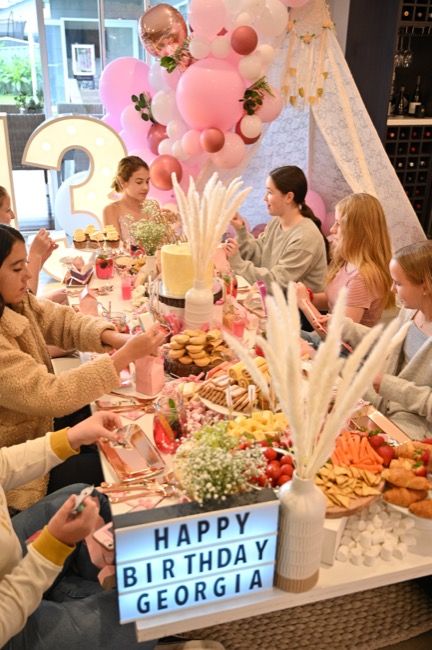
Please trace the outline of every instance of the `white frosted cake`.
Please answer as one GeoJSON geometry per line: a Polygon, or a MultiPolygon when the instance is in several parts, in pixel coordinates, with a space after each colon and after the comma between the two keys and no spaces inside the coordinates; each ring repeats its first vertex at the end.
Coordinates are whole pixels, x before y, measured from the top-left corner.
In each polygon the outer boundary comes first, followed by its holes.
{"type": "MultiPolygon", "coordinates": [[[[165,244],[161,249],[161,264],[162,282],[164,295],[176,298],[183,298],[188,290],[193,286],[194,278],[194,273],[191,253],[189,243],[165,244]]],[[[207,286],[211,289],[213,281],[213,264],[211,264],[207,270],[206,279],[207,286]]]]}

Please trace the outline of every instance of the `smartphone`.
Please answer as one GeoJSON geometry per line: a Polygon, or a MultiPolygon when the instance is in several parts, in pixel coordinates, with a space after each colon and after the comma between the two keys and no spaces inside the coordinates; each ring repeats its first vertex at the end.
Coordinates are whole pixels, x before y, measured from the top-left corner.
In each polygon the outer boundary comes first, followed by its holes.
{"type": "Polygon", "coordinates": [[[112,522],[109,523],[95,531],[93,534],[93,538],[103,547],[108,550],[114,550],[114,539],[112,529],[112,522]]]}

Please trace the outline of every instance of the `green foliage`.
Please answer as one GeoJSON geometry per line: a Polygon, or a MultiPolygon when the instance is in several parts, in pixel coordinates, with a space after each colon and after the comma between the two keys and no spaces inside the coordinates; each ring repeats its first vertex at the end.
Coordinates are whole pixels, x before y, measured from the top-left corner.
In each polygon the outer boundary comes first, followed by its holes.
{"type": "Polygon", "coordinates": [[[266,93],[274,97],[272,90],[265,77],[262,77],[249,87],[245,91],[243,98],[240,100],[243,104],[243,108],[248,115],[254,115],[255,111],[262,105],[264,96],[266,93]]]}
{"type": "Polygon", "coordinates": [[[164,224],[148,220],[141,220],[131,225],[131,231],[136,242],[141,245],[147,255],[154,255],[159,247],[165,239],[167,232],[167,226],[164,224]]]}
{"type": "Polygon", "coordinates": [[[151,121],[152,123],[156,123],[151,110],[151,99],[150,95],[145,92],[143,92],[138,95],[132,95],[131,99],[135,106],[135,110],[141,112],[141,118],[145,121],[151,121]]]}
{"type": "Polygon", "coordinates": [[[32,91],[31,78],[31,69],[29,60],[23,57],[14,56],[10,61],[1,60],[0,65],[0,93],[10,93],[18,95],[25,94],[30,95],[32,91]]]}

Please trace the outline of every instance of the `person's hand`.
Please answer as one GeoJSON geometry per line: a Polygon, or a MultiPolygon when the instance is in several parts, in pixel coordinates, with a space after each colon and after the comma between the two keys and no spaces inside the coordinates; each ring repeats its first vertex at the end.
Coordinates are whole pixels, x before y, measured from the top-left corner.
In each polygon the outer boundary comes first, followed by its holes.
{"type": "Polygon", "coordinates": [[[376,375],[373,381],[373,387],[376,392],[379,393],[383,376],[382,374],[377,374],[379,375],[376,375]]]}
{"type": "Polygon", "coordinates": [[[297,282],[296,285],[296,289],[297,301],[299,305],[304,300],[309,300],[309,295],[306,286],[301,282],[297,282]]]}
{"type": "Polygon", "coordinates": [[[238,231],[245,226],[245,223],[239,213],[236,213],[233,218],[232,218],[230,223],[236,231],[238,231]]]}
{"type": "Polygon", "coordinates": [[[234,239],[230,238],[225,242],[224,247],[225,252],[228,258],[233,256],[237,254],[239,251],[239,247],[238,242],[234,239]]]}
{"type": "Polygon", "coordinates": [[[98,522],[99,506],[99,501],[88,496],[83,502],[85,507],[76,515],[72,514],[76,503],[75,494],[70,496],[51,519],[47,525],[48,530],[56,539],[65,544],[71,546],[82,540],[88,535],[93,532],[98,522]]]}
{"type": "Polygon", "coordinates": [[[159,346],[163,343],[166,337],[166,331],[162,331],[159,325],[155,325],[144,333],[130,336],[126,343],[111,356],[118,373],[132,362],[139,358],[150,355],[157,355],[159,346]]]}
{"type": "Polygon", "coordinates": [[[34,239],[30,247],[29,256],[36,256],[40,257],[41,261],[41,265],[43,265],[53,252],[58,246],[51,238],[49,234],[45,229],[41,229],[37,234],[34,239]]]}
{"type": "Polygon", "coordinates": [[[300,351],[302,358],[311,359],[315,356],[316,352],[315,348],[306,341],[305,340],[301,338],[300,341],[300,351]]]}
{"type": "Polygon", "coordinates": [[[67,430],[67,436],[70,444],[74,449],[78,449],[82,445],[92,444],[101,438],[107,438],[116,442],[120,440],[121,436],[115,431],[123,426],[120,417],[114,413],[108,412],[98,412],[67,430]]]}

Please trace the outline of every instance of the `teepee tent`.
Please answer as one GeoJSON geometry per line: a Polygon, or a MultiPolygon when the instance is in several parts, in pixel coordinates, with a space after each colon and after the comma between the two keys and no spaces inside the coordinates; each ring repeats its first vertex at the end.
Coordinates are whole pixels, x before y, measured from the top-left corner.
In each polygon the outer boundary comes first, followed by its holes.
{"type": "Polygon", "coordinates": [[[351,192],[367,192],[376,196],[384,207],[394,249],[421,239],[425,236],[415,213],[393,168],[365,107],[338,42],[325,0],[311,0],[302,7],[291,9],[287,35],[281,44],[275,63],[268,76],[273,85],[281,88],[286,100],[286,107],[278,118],[268,126],[260,141],[249,148],[249,155],[235,173],[225,174],[226,179],[240,173],[253,189],[241,211],[253,225],[267,220],[263,197],[266,173],[275,167],[284,164],[294,164],[302,167],[308,177],[309,187],[321,195],[329,212],[333,211],[336,202],[351,192]]]}

